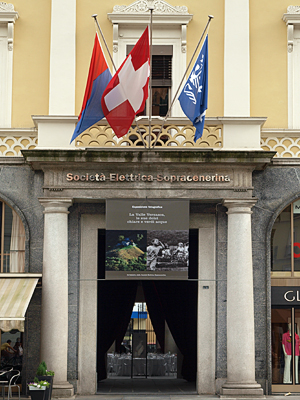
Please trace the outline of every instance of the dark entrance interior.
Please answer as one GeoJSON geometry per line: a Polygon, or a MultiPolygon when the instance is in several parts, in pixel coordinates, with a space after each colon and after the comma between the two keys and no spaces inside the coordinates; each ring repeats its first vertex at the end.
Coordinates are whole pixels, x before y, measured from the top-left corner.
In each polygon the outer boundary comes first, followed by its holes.
{"type": "Polygon", "coordinates": [[[191,392],[195,391],[197,356],[197,318],[198,268],[198,230],[190,230],[189,239],[190,248],[189,267],[189,279],[184,281],[150,280],[139,281],[135,280],[105,280],[105,230],[98,230],[98,237],[98,323],[97,346],[97,362],[98,392],[105,392],[110,387],[109,391],[113,393],[112,386],[116,392],[121,391],[140,392],[142,387],[147,392],[153,392],[153,376],[146,379],[125,379],[121,376],[117,379],[107,379],[107,353],[114,342],[116,352],[122,352],[121,346],[129,324],[138,289],[142,289],[150,318],[155,332],[158,345],[163,354],[165,350],[165,324],[167,324],[175,342],[182,356],[179,373],[180,379],[155,379],[155,390],[166,392],[174,392],[179,383],[186,391],[191,392]]]}

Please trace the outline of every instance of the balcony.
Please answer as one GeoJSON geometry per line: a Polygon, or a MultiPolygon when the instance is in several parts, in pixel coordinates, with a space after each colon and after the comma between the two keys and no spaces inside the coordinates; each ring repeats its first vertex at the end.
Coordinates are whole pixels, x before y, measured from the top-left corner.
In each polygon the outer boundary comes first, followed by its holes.
{"type": "MultiPolygon", "coordinates": [[[[169,118],[162,129],[155,146],[157,148],[178,148],[186,148],[219,150],[252,150],[276,151],[275,158],[299,158],[300,152],[300,130],[290,129],[269,129],[261,128],[266,118],[229,118],[221,117],[213,118],[206,118],[203,135],[195,144],[194,139],[195,129],[187,118],[169,118]]],[[[134,125],[126,136],[119,139],[115,136],[105,119],[94,125],[76,138],[71,147],[69,144],[77,119],[76,117],[40,116],[33,117],[35,128],[20,129],[8,128],[0,128],[0,157],[22,157],[21,150],[25,149],[46,148],[67,148],[78,149],[122,147],[128,147],[140,149],[153,147],[159,133],[162,121],[157,118],[152,118],[149,137],[149,121],[145,116],[138,120],[138,126],[134,125]],[[41,145],[45,136],[54,142],[49,145],[41,145]],[[52,134],[48,134],[50,128],[58,133],[57,139],[52,139],[52,134]],[[67,131],[61,132],[61,126],[66,127],[67,131]],[[144,139],[144,144],[141,138],[141,133],[144,139]]]]}

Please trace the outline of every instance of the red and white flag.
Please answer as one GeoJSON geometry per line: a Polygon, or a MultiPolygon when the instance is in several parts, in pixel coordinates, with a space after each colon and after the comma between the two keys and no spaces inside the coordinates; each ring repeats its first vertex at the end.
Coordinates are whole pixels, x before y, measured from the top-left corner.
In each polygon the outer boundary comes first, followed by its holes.
{"type": "Polygon", "coordinates": [[[150,58],[149,37],[148,26],[143,34],[125,60],[115,74],[107,86],[102,96],[101,103],[104,114],[107,120],[114,131],[117,137],[122,137],[128,132],[136,114],[140,113],[144,109],[146,100],[148,97],[148,86],[150,71],[150,58]]]}

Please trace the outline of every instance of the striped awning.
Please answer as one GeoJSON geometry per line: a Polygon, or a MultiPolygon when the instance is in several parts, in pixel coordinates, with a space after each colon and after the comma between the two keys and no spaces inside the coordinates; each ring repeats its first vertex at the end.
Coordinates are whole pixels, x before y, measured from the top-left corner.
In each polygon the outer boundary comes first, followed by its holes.
{"type": "Polygon", "coordinates": [[[16,329],[24,333],[24,326],[25,314],[39,278],[0,278],[0,329],[5,332],[16,329]]]}

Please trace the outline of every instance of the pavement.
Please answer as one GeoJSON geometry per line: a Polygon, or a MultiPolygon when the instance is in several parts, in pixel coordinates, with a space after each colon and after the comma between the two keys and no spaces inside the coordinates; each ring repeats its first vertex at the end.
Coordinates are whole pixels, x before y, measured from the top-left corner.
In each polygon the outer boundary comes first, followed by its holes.
{"type": "MultiPolygon", "coordinates": [[[[172,394],[168,395],[162,394],[155,394],[147,395],[141,394],[135,393],[137,394],[97,394],[89,396],[75,396],[75,400],[195,400],[199,399],[204,400],[209,400],[220,399],[220,397],[216,395],[208,395],[186,394],[172,394]]],[[[286,400],[290,397],[290,400],[300,400],[300,394],[292,394],[287,396],[283,395],[277,395],[265,396],[265,400],[286,400]]],[[[248,398],[241,398],[237,397],[236,400],[244,400],[248,398]]],[[[255,400],[257,399],[252,397],[251,400],[255,400]]],[[[261,400],[261,399],[256,400],[261,400]]]]}
{"type": "MultiPolygon", "coordinates": [[[[83,396],[81,395],[75,395],[75,400],[199,400],[220,400],[219,395],[197,395],[195,382],[188,382],[182,379],[167,379],[163,377],[159,378],[136,379],[120,378],[114,379],[107,379],[98,383],[98,393],[94,395],[83,396]]],[[[284,393],[276,395],[265,396],[265,399],[270,400],[300,400],[300,384],[299,387],[299,393],[295,394],[289,393],[284,393]]],[[[237,399],[245,400],[245,398],[234,398],[237,399]]],[[[256,400],[255,398],[251,398],[251,400],[256,400]]]]}

